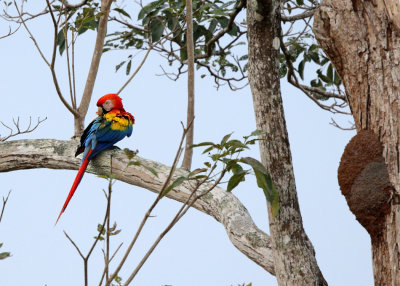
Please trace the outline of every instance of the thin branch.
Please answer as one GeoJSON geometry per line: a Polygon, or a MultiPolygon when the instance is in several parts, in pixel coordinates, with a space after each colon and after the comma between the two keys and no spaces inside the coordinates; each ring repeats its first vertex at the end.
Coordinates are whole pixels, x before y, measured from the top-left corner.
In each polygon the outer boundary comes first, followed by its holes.
{"type": "Polygon", "coordinates": [[[3,217],[4,211],[10,195],[11,191],[12,190],[10,190],[5,198],[3,195],[3,200],[2,207],[0,215],[0,222],[1,222],[3,217]]]}
{"type": "MultiPolygon", "coordinates": [[[[66,57],[67,63],[68,83],[69,83],[70,97],[73,109],[76,110],[76,103],[74,100],[74,96],[72,83],[71,66],[70,59],[70,55],[68,39],[68,28],[67,30],[68,25],[66,24],[64,24],[63,32],[65,41],[66,57]]],[[[67,24],[67,15],[65,11],[65,21],[67,24]]],[[[71,42],[72,43],[73,41],[73,37],[71,42]]]]}
{"type": "Polygon", "coordinates": [[[122,91],[131,81],[136,75],[140,70],[144,64],[151,50],[160,43],[164,39],[173,32],[171,32],[166,35],[162,37],[155,43],[154,44],[150,43],[149,42],[149,47],[144,57],[139,65],[134,72],[125,83],[119,90],[117,93],[119,95],[122,91]]]}
{"type": "Polygon", "coordinates": [[[18,31],[21,26],[21,24],[19,24],[19,25],[13,32],[10,26],[9,29],[9,31],[6,35],[0,36],[0,39],[3,39],[12,35],[18,31]]]}
{"type": "Polygon", "coordinates": [[[315,12],[319,7],[320,6],[319,4],[314,7],[313,8],[302,13],[291,16],[286,16],[288,15],[281,14],[281,20],[285,21],[286,22],[294,22],[294,21],[308,18],[313,17],[315,12]]]}
{"type": "Polygon", "coordinates": [[[15,0],[14,0],[14,4],[18,14],[19,18],[21,21],[26,30],[30,36],[30,37],[34,43],[40,55],[47,65],[50,67],[50,63],[48,61],[45,57],[40,48],[36,40],[28,28],[16,3],[15,0]]]}
{"type": "Polygon", "coordinates": [[[72,47],[72,53],[71,51],[72,57],[72,71],[73,89],[73,98],[75,105],[74,107],[76,108],[76,90],[75,73],[75,45],[74,32],[72,29],[72,39],[71,43],[72,47]]]}
{"type": "Polygon", "coordinates": [[[126,26],[127,27],[131,29],[136,30],[147,33],[150,31],[147,29],[136,26],[121,20],[115,17],[109,17],[109,21],[115,21],[126,26]]]}
{"type": "Polygon", "coordinates": [[[221,181],[224,176],[225,172],[223,171],[220,176],[209,189],[205,191],[201,194],[192,199],[193,195],[197,192],[200,186],[206,181],[208,176],[201,181],[197,185],[193,190],[191,194],[186,201],[181,207],[176,214],[169,224],[159,236],[150,248],[142,259],[129,277],[123,285],[126,286],[130,284],[136,275],[139,271],[157,246],[164,237],[188,211],[198,199],[207,194],[215,188],[221,181]]]}
{"type": "Polygon", "coordinates": [[[59,98],[64,105],[75,117],[78,116],[78,113],[76,109],[75,109],[67,102],[62,94],[61,89],[60,89],[57,77],[55,70],[55,64],[57,51],[58,33],[58,24],[61,17],[61,12],[59,15],[58,19],[56,20],[50,4],[49,0],[46,0],[48,7],[52,20],[54,28],[54,32],[53,49],[52,58],[50,66],[51,73],[52,75],[54,84],[59,98]]]}
{"type": "Polygon", "coordinates": [[[351,131],[356,129],[355,127],[355,123],[353,122],[349,122],[351,121],[347,122],[350,124],[350,127],[346,127],[340,126],[332,117],[331,120],[330,124],[335,127],[345,131],[351,131]]]}
{"type": "Polygon", "coordinates": [[[19,123],[19,117],[18,117],[16,122],[13,118],[13,122],[15,129],[16,127],[16,131],[14,134],[14,129],[11,127],[0,121],[1,124],[6,128],[10,130],[10,134],[8,136],[4,137],[0,137],[0,142],[3,142],[9,139],[9,138],[17,136],[23,134],[29,133],[34,131],[40,124],[46,120],[47,120],[47,116],[43,119],[38,118],[36,125],[31,128],[32,120],[32,119],[30,116],[28,126],[25,130],[21,131],[19,123]]]}
{"type": "Polygon", "coordinates": [[[118,274],[125,262],[129,255],[149,217],[151,216],[151,213],[158,203],[163,197],[164,190],[166,189],[174,173],[180,158],[182,151],[182,145],[188,131],[188,129],[192,123],[190,123],[186,129],[184,128],[178,148],[171,168],[169,172],[168,176],[156,198],[145,214],[137,230],[122,259],[117,267],[113,273],[107,281],[106,279],[106,285],[110,285],[110,284],[115,278],[118,274]]]}
{"type": "Polygon", "coordinates": [[[76,244],[70,237],[67,233],[66,231],[63,231],[65,235],[67,238],[75,248],[83,260],[85,260],[85,258],[79,248],[76,244]]]}
{"type": "Polygon", "coordinates": [[[149,54],[153,47],[154,46],[150,45],[144,57],[139,65],[134,72],[130,77],[118,91],[117,94],[119,95],[122,91],[131,81],[136,75],[142,67],[144,64],[149,54]]]}
{"type": "MultiPolygon", "coordinates": [[[[187,27],[186,34],[186,39],[187,62],[188,68],[187,91],[188,95],[187,110],[187,126],[190,122],[194,122],[195,111],[194,100],[195,102],[194,85],[194,50],[193,29],[192,0],[186,0],[186,23],[187,27]]],[[[193,146],[194,130],[194,124],[192,124],[188,130],[185,143],[185,150],[183,159],[181,167],[189,171],[191,169],[193,154],[193,149],[189,147],[193,146]]]]}

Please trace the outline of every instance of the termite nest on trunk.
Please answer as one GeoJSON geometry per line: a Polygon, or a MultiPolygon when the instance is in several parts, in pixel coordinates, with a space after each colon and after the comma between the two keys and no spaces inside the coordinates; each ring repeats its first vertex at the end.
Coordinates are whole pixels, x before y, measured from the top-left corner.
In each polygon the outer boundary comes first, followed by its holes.
{"type": "Polygon", "coordinates": [[[362,130],[353,137],[347,145],[342,156],[338,171],[338,179],[341,190],[346,199],[350,209],[360,223],[368,232],[372,238],[379,236],[383,229],[385,215],[389,213],[390,208],[389,204],[393,187],[390,182],[386,165],[382,155],[383,147],[377,135],[372,130],[362,130]]]}

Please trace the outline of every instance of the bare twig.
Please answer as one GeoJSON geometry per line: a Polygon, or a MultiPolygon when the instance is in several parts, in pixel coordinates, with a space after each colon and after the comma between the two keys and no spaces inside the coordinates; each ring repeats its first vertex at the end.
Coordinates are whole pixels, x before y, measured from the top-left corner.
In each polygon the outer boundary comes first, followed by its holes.
{"type": "Polygon", "coordinates": [[[1,137],[0,135],[0,142],[3,142],[7,140],[12,137],[18,136],[19,135],[28,133],[32,132],[43,122],[48,118],[46,117],[43,119],[38,118],[37,123],[36,122],[35,126],[31,127],[32,122],[32,118],[30,116],[28,126],[25,130],[21,130],[20,127],[19,120],[19,116],[16,121],[14,118],[13,121],[14,126],[15,127],[11,127],[0,121],[1,124],[6,128],[10,130],[10,134],[8,136],[4,137],[1,137]],[[13,128],[17,129],[16,130],[15,132],[13,128]]]}
{"type": "Polygon", "coordinates": [[[145,55],[141,62],[134,72],[124,84],[119,90],[116,94],[120,94],[125,87],[127,86],[140,70],[144,64],[151,50],[160,43],[164,39],[173,32],[171,32],[166,35],[162,37],[155,43],[149,43],[149,46],[145,55]]]}
{"type": "Polygon", "coordinates": [[[193,205],[198,199],[207,194],[215,188],[221,181],[225,174],[225,171],[222,171],[219,177],[210,188],[204,191],[200,194],[193,198],[193,195],[197,192],[199,188],[207,179],[211,174],[212,170],[209,175],[196,185],[191,194],[186,201],[181,207],[178,211],[175,216],[164,230],[155,241],[142,259],[129,277],[123,285],[125,286],[129,285],[147,260],[148,258],[163,238],[172,228],[187,212],[193,205]]]}
{"type": "Polygon", "coordinates": [[[130,77],[118,91],[117,94],[120,94],[122,91],[131,81],[136,75],[142,67],[144,64],[149,54],[153,47],[154,46],[150,45],[144,57],[139,65],[134,72],[130,77]]]}
{"type": "Polygon", "coordinates": [[[85,260],[85,256],[82,253],[79,248],[76,244],[70,237],[67,233],[66,231],[63,231],[65,235],[67,238],[75,248],[79,254],[82,258],[84,260],[85,260]]]}
{"type": "Polygon", "coordinates": [[[45,57],[40,48],[36,40],[28,28],[22,16],[22,10],[21,13],[15,1],[16,0],[14,0],[14,4],[18,14],[19,18],[21,21],[21,22],[30,36],[30,37],[34,43],[40,55],[47,65],[50,67],[50,63],[48,61],[45,57]]]}
{"type": "Polygon", "coordinates": [[[0,222],[1,222],[3,217],[4,211],[10,195],[11,191],[12,190],[10,190],[5,198],[3,195],[3,200],[2,207],[0,215],[0,222]]]}
{"type": "Polygon", "coordinates": [[[75,117],[78,116],[78,113],[76,109],[75,109],[67,102],[62,94],[61,89],[60,89],[57,77],[55,70],[55,65],[57,49],[58,35],[58,25],[61,18],[61,11],[57,20],[56,19],[51,7],[49,0],[46,0],[48,7],[52,20],[54,28],[54,32],[53,49],[52,58],[50,66],[50,68],[53,79],[54,84],[59,98],[64,105],[75,117]]]}
{"type": "Polygon", "coordinates": [[[115,17],[109,17],[109,21],[115,21],[126,26],[127,27],[134,30],[138,30],[139,31],[148,33],[149,31],[150,30],[140,27],[136,26],[121,20],[115,17]]]}
{"type": "Polygon", "coordinates": [[[353,122],[349,122],[351,121],[347,122],[350,124],[350,127],[344,127],[340,125],[332,118],[331,117],[331,121],[330,124],[335,127],[345,131],[351,131],[356,129],[355,127],[355,123],[353,122]]]}
{"type": "MultiPolygon", "coordinates": [[[[68,80],[70,93],[70,97],[73,109],[76,110],[76,103],[74,99],[74,93],[72,84],[73,78],[72,80],[71,70],[70,55],[68,39],[68,28],[67,30],[68,25],[66,23],[63,28],[63,32],[65,41],[65,45],[66,55],[67,64],[68,80]]],[[[65,12],[65,22],[67,22],[67,12],[65,12]]],[[[72,38],[71,44],[72,43],[74,39],[72,38]]]]}
{"type": "Polygon", "coordinates": [[[125,262],[129,255],[139,236],[147,220],[151,215],[151,213],[155,207],[162,198],[165,190],[169,184],[170,181],[174,173],[180,158],[182,152],[182,148],[183,142],[188,131],[188,129],[192,123],[190,123],[187,128],[184,128],[182,136],[170,171],[168,176],[156,198],[145,214],[136,232],[123,257],[115,270],[108,280],[106,281],[106,285],[110,285],[110,284],[115,278],[118,274],[125,262]]]}
{"type": "Polygon", "coordinates": [[[305,11],[305,12],[291,16],[286,16],[288,15],[281,14],[281,20],[285,21],[286,22],[294,22],[294,21],[308,18],[313,17],[313,16],[315,12],[317,8],[318,9],[320,5],[319,4],[314,7],[305,11]]]}
{"type": "Polygon", "coordinates": [[[6,35],[0,36],[0,39],[2,39],[10,36],[17,32],[21,26],[21,24],[19,24],[19,25],[13,32],[10,26],[9,29],[9,31],[6,35]]]}
{"type": "Polygon", "coordinates": [[[111,198],[107,197],[107,207],[103,223],[99,229],[98,227],[98,234],[95,239],[89,251],[86,256],[84,256],[76,244],[68,235],[64,230],[64,233],[66,236],[76,249],[81,257],[83,261],[84,265],[84,286],[88,286],[88,261],[92,252],[94,249],[99,240],[102,235],[103,230],[105,230],[105,226],[109,215],[110,203],[110,199],[111,198]]]}

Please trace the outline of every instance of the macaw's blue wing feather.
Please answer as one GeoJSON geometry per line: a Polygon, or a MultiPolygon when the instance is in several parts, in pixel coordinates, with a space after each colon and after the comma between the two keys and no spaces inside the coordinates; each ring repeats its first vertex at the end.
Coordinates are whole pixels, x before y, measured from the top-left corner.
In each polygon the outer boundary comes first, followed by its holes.
{"type": "Polygon", "coordinates": [[[89,160],[93,158],[102,151],[113,146],[116,143],[121,140],[126,136],[130,136],[132,132],[132,128],[133,120],[127,115],[123,112],[116,110],[105,114],[95,120],[90,128],[87,132],[84,142],[85,147],[85,151],[91,149],[93,150],[88,158],[89,160]]]}

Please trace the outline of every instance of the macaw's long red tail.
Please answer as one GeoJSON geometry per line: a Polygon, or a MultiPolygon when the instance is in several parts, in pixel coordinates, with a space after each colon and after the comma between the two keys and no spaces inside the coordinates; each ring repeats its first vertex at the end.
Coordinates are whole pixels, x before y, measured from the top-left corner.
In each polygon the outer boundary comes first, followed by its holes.
{"type": "Polygon", "coordinates": [[[77,174],[70,191],[66,200],[59,215],[55,224],[56,225],[61,216],[65,210],[68,204],[75,192],[84,174],[86,169],[89,162],[88,158],[91,153],[92,153],[92,149],[91,148],[86,156],[86,157],[81,164],[77,174]]]}

